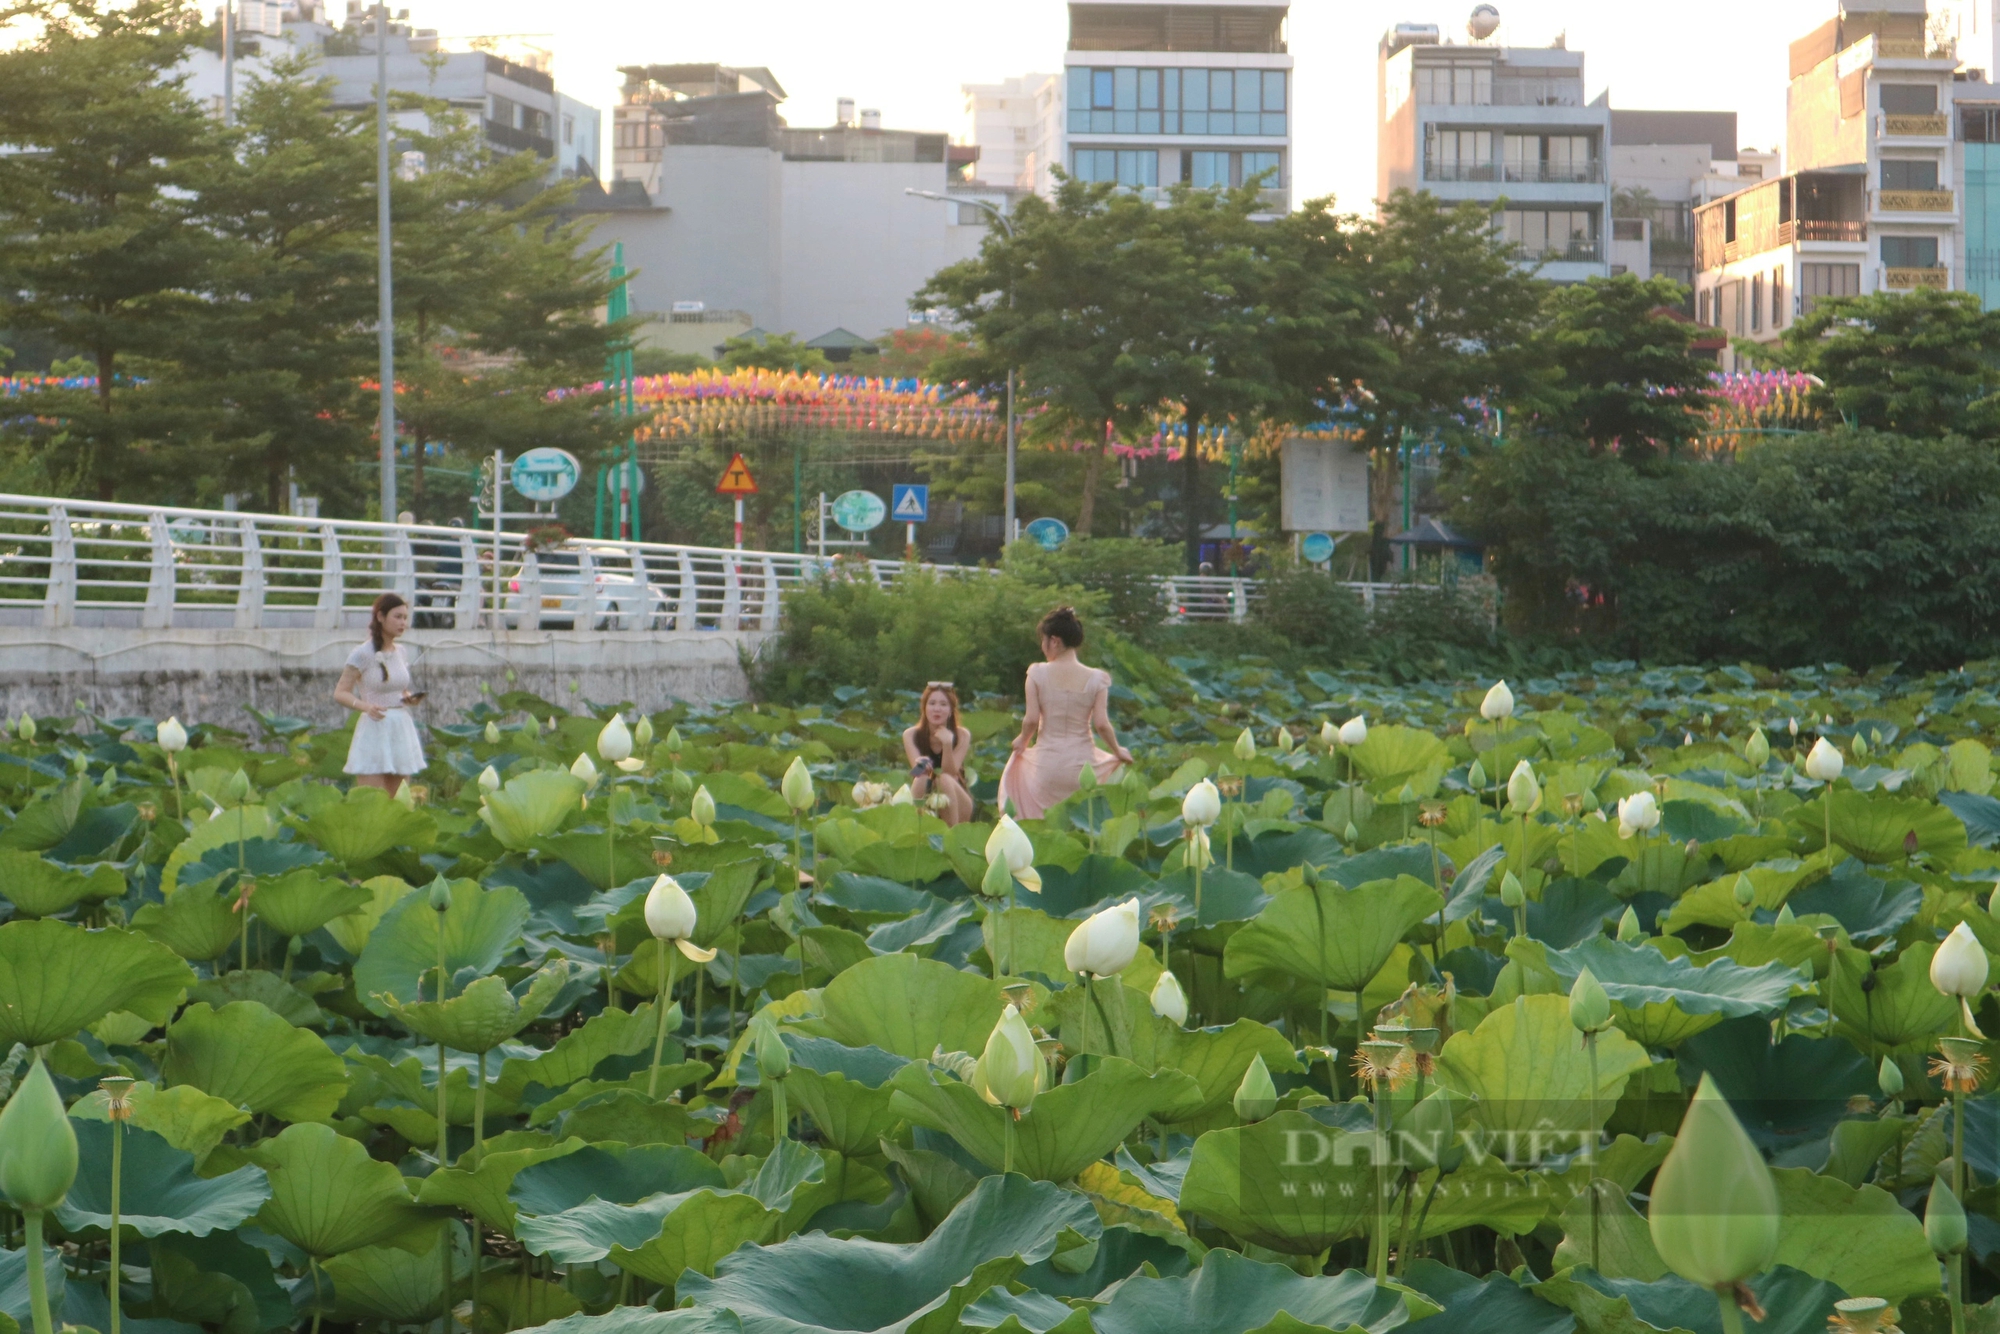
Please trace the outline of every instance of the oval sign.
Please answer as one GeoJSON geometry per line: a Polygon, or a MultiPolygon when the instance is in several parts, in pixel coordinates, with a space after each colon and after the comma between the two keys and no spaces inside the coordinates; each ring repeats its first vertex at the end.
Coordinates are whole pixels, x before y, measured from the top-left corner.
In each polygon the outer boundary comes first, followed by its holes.
{"type": "Polygon", "coordinates": [[[1048,551],[1058,550],[1069,537],[1069,529],[1062,520],[1051,517],[1043,517],[1030,522],[1023,530],[1023,535],[1048,551]]]}
{"type": "Polygon", "coordinates": [[[1327,533],[1308,533],[1302,539],[1300,548],[1303,559],[1312,564],[1323,564],[1332,558],[1335,547],[1335,540],[1327,533]]]}
{"type": "Polygon", "coordinates": [[[516,492],[525,499],[540,503],[554,502],[568,495],[577,485],[581,470],[577,459],[565,450],[552,447],[541,447],[527,451],[516,458],[511,465],[510,482],[516,492]]]}
{"type": "Polygon", "coordinates": [[[887,505],[880,497],[866,490],[853,490],[842,494],[833,501],[830,508],[833,520],[843,529],[853,532],[868,532],[881,525],[887,517],[887,505]]]}

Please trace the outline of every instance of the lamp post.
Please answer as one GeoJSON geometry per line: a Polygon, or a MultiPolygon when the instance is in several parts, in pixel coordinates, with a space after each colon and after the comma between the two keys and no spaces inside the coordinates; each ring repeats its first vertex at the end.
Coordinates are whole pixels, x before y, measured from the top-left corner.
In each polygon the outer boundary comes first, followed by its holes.
{"type": "Polygon", "coordinates": [[[380,399],[380,505],[382,521],[390,523],[397,512],[396,449],[396,422],[391,235],[391,180],[387,48],[390,12],[386,3],[374,6],[377,49],[378,320],[380,399]]]}
{"type": "MultiPolygon", "coordinates": [[[[1014,398],[1016,374],[1015,367],[1009,366],[1006,387],[1006,441],[1004,495],[1003,547],[1015,541],[1016,515],[1016,465],[1017,455],[1014,398]]],[[[1014,235],[1011,223],[1002,209],[989,201],[975,198],[963,199],[907,187],[904,192],[908,196],[955,204],[971,204],[985,211],[1010,241],[1014,235]]],[[[1008,299],[1012,305],[1012,292],[1010,287],[1008,299]]]]}

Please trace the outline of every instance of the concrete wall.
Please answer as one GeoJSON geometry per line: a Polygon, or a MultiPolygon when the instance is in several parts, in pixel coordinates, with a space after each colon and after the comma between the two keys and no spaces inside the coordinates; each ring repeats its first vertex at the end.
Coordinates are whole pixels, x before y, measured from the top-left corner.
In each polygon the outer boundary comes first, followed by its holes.
{"type": "Polygon", "coordinates": [[[1790,172],[1867,162],[1866,115],[1843,117],[1841,92],[1835,61],[1825,61],[1802,77],[1792,80],[1788,91],[1786,167],[1790,172]]]}
{"type": "Polygon", "coordinates": [[[1607,157],[1614,190],[1643,187],[1661,202],[1687,201],[1692,197],[1691,183],[1707,175],[1711,164],[1710,147],[1705,144],[1660,144],[1624,145],[1614,143],[1607,157]]]}
{"type": "MultiPolygon", "coordinates": [[[[71,629],[9,630],[0,636],[0,713],[66,713],[81,700],[102,716],[180,717],[184,722],[204,721],[239,727],[247,722],[244,705],[332,724],[344,713],[330,698],[342,666],[358,641],[352,632],[71,629]]],[[[482,682],[494,692],[522,688],[564,704],[574,681],[583,697],[600,702],[624,699],[653,711],[676,699],[703,702],[745,698],[750,692],[738,652],[754,653],[767,636],[761,633],[639,633],[513,632],[498,635],[419,630],[404,641],[418,650],[411,670],[418,689],[429,691],[423,714],[431,722],[452,722],[481,697],[482,682]]]]}
{"type": "Polygon", "coordinates": [[[779,155],[767,149],[717,146],[681,146],[664,149],[654,209],[615,212],[599,216],[594,239],[600,244],[623,240],[628,268],[638,271],[630,286],[633,308],[643,312],[668,311],[674,301],[702,301],[711,309],[743,310],[767,329],[780,330],[782,215],[779,155]]]}

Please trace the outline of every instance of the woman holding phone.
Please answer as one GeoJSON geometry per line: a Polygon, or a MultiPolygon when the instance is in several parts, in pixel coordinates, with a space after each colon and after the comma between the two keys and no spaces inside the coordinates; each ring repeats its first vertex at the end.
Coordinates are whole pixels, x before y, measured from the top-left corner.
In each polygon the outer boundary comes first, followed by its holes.
{"type": "Polygon", "coordinates": [[[919,723],[905,730],[902,738],[910,768],[911,795],[920,802],[937,792],[949,800],[938,813],[947,826],[955,826],[972,818],[975,803],[964,781],[964,764],[972,739],[971,732],[960,724],[958,698],[951,682],[929,681],[919,700],[919,723]]]}
{"type": "Polygon", "coordinates": [[[426,765],[420,735],[408,708],[421,701],[423,693],[411,691],[412,679],[400,639],[410,626],[411,610],[402,597],[385,592],[372,605],[368,639],[349,656],[333,693],[336,702],[358,714],[345,770],[359,785],[379,788],[394,796],[408,777],[422,771],[426,765]]]}

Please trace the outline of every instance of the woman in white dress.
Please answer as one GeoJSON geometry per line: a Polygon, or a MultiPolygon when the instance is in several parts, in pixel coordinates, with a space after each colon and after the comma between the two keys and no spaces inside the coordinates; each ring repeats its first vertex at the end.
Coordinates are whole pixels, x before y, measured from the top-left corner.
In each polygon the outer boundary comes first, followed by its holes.
{"type": "Polygon", "coordinates": [[[409,628],[411,612],[404,599],[393,593],[382,594],[372,605],[368,639],[348,658],[332,696],[337,703],[359,713],[345,769],[361,785],[381,788],[394,797],[405,779],[423,770],[425,762],[419,731],[408,709],[421,700],[422,694],[412,693],[409,666],[398,640],[409,628]]]}

